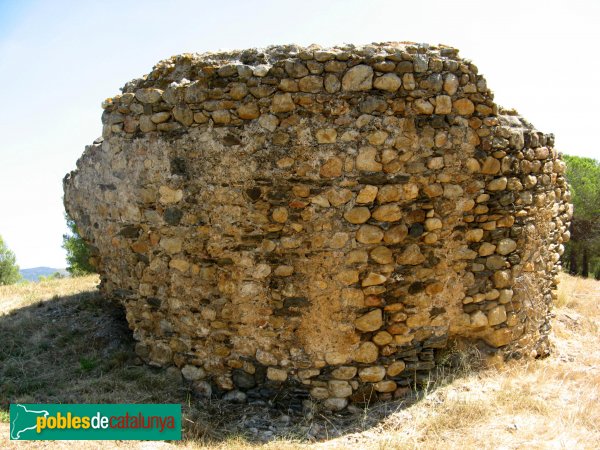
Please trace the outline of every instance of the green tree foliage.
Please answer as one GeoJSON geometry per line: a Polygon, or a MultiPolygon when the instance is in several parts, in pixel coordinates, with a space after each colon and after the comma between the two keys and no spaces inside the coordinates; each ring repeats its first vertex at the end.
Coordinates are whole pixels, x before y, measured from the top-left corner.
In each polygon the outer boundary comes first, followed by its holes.
{"type": "Polygon", "coordinates": [[[82,276],[96,272],[95,268],[90,264],[90,251],[88,246],[79,234],[75,223],[66,213],[65,216],[70,233],[63,235],[63,243],[62,247],[67,251],[67,260],[68,264],[67,271],[73,276],[82,276]]]}
{"type": "Polygon", "coordinates": [[[0,237],[0,285],[7,285],[17,283],[21,278],[19,268],[16,264],[16,259],[14,254],[5,244],[1,236],[0,237]]]}
{"type": "Polygon", "coordinates": [[[595,159],[564,155],[564,159],[567,165],[567,170],[566,174],[571,190],[574,213],[571,228],[571,241],[567,244],[564,258],[564,262],[570,273],[586,277],[591,274],[600,280],[600,162],[595,159]]]}

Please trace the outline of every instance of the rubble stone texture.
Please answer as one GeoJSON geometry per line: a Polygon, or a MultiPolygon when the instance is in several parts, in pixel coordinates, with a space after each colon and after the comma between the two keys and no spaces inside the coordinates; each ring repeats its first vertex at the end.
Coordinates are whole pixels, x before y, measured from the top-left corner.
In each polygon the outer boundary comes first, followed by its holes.
{"type": "Polygon", "coordinates": [[[103,102],[103,136],[85,150],[76,167],[64,180],[66,209],[93,250],[104,295],[122,298],[141,358],[154,366],[175,366],[207,396],[242,390],[251,399],[289,390],[298,397],[309,395],[332,410],[367,399],[390,399],[405,392],[407,386],[424,379],[435,365],[434,350],[446,348],[450,342],[474,342],[491,354],[536,356],[547,353],[550,310],[571,213],[564,164],[553,147],[554,137],[539,132],[515,112],[500,109],[475,65],[458,57],[457,49],[404,42],[330,48],[286,46],[199,55],[183,54],[158,63],[149,75],[126,84],[122,93],[103,102]]]}

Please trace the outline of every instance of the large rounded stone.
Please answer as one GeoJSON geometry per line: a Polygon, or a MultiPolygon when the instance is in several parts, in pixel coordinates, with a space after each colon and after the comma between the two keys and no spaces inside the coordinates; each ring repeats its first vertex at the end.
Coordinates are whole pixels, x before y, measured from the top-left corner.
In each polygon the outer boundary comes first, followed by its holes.
{"type": "Polygon", "coordinates": [[[377,346],[371,342],[362,342],[354,354],[354,361],[361,363],[370,363],[374,362],[377,358],[379,352],[377,346]]]}
{"type": "Polygon", "coordinates": [[[420,247],[416,244],[410,244],[398,257],[396,263],[404,265],[417,265],[422,263],[425,259],[424,255],[421,252],[420,247]]]}
{"type": "Polygon", "coordinates": [[[472,101],[465,98],[456,100],[453,104],[453,108],[458,114],[463,115],[469,115],[474,113],[475,107],[472,101]]]}
{"type": "Polygon", "coordinates": [[[380,309],[376,309],[358,318],[355,322],[355,326],[358,330],[366,332],[378,330],[382,326],[383,322],[382,313],[380,309]]]}
{"type": "Polygon", "coordinates": [[[359,370],[358,374],[361,381],[370,382],[376,382],[381,380],[385,377],[386,373],[385,367],[381,366],[374,366],[370,367],[367,367],[359,370]]]}
{"type": "Polygon", "coordinates": [[[499,305],[488,311],[487,316],[489,325],[492,326],[500,324],[506,321],[507,319],[506,309],[503,305],[499,305]]]}
{"type": "Polygon", "coordinates": [[[373,70],[369,65],[360,64],[349,69],[343,77],[342,80],[342,89],[346,91],[366,91],[371,89],[373,84],[373,70]]]}
{"type": "Polygon", "coordinates": [[[332,375],[335,379],[342,380],[348,380],[353,379],[357,372],[357,368],[352,366],[342,366],[337,368],[332,371],[332,375]]]}
{"type": "Polygon", "coordinates": [[[330,380],[328,383],[328,388],[330,393],[332,397],[344,398],[352,395],[352,388],[347,381],[339,380],[330,380]]]}
{"type": "Polygon", "coordinates": [[[382,90],[389,92],[396,92],[400,88],[401,84],[401,80],[398,76],[394,74],[389,73],[376,78],[373,84],[374,88],[382,90]]]}
{"type": "Polygon", "coordinates": [[[374,244],[379,243],[383,239],[384,233],[379,227],[371,225],[364,225],[359,228],[356,234],[356,240],[361,243],[366,244],[374,244]]]}
{"type": "Polygon", "coordinates": [[[365,207],[355,207],[348,211],[344,214],[344,218],[349,222],[353,224],[361,224],[366,222],[371,216],[369,209],[365,207]]]}
{"type": "Polygon", "coordinates": [[[190,365],[186,365],[181,369],[181,373],[185,379],[195,381],[204,378],[206,374],[203,368],[190,365]]]}
{"type": "Polygon", "coordinates": [[[378,246],[373,249],[370,253],[370,257],[376,262],[380,264],[391,264],[393,261],[393,254],[392,250],[387,247],[383,246],[378,246]]]}
{"type": "Polygon", "coordinates": [[[496,251],[496,252],[500,254],[501,255],[507,255],[512,252],[516,250],[517,246],[517,243],[513,240],[508,238],[500,240],[497,244],[496,251]]]}
{"type": "Polygon", "coordinates": [[[372,215],[375,220],[383,222],[394,222],[400,220],[402,217],[402,213],[398,205],[393,204],[387,205],[388,204],[377,207],[374,211],[372,215]]]}

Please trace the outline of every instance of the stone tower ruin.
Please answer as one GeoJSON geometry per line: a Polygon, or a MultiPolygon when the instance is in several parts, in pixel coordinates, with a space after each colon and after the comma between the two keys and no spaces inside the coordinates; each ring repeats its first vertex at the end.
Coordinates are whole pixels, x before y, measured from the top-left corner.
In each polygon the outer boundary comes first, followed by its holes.
{"type": "Polygon", "coordinates": [[[546,354],[550,312],[564,242],[569,239],[570,204],[564,164],[553,147],[554,137],[540,132],[513,111],[500,109],[475,65],[458,57],[456,48],[405,43],[384,43],[357,47],[350,45],[332,48],[285,46],[198,55],[184,54],[158,63],[150,74],[125,84],[123,93],[103,102],[103,136],[87,149],[64,182],[66,209],[93,252],[104,295],[121,298],[142,359],[155,366],[178,366],[185,377],[216,396],[236,389],[258,397],[290,387],[335,410],[351,401],[398,396],[409,385],[424,378],[435,365],[434,353],[455,341],[474,342],[489,353],[540,355],[546,354]]]}

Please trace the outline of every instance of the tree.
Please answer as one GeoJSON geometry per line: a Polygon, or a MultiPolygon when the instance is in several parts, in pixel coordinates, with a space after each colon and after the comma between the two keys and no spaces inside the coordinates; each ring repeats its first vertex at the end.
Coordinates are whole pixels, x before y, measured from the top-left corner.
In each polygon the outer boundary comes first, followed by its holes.
{"type": "Polygon", "coordinates": [[[591,158],[586,158],[567,155],[563,155],[567,166],[566,176],[570,186],[575,213],[574,216],[581,219],[594,220],[600,217],[600,162],[591,158]]]}
{"type": "Polygon", "coordinates": [[[0,285],[7,285],[17,283],[21,278],[19,268],[16,264],[16,258],[14,254],[5,244],[1,236],[0,237],[0,285]]]}
{"type": "Polygon", "coordinates": [[[564,265],[571,274],[585,276],[600,273],[600,162],[593,159],[565,155],[564,159],[567,165],[567,170],[566,174],[570,187],[574,209],[571,227],[571,240],[566,246],[564,265]]]}
{"type": "Polygon", "coordinates": [[[67,271],[73,276],[83,276],[91,273],[95,273],[96,269],[90,264],[90,250],[88,246],[78,233],[75,222],[65,213],[65,216],[70,233],[63,235],[63,243],[62,247],[67,251],[67,260],[68,264],[67,271]]]}

